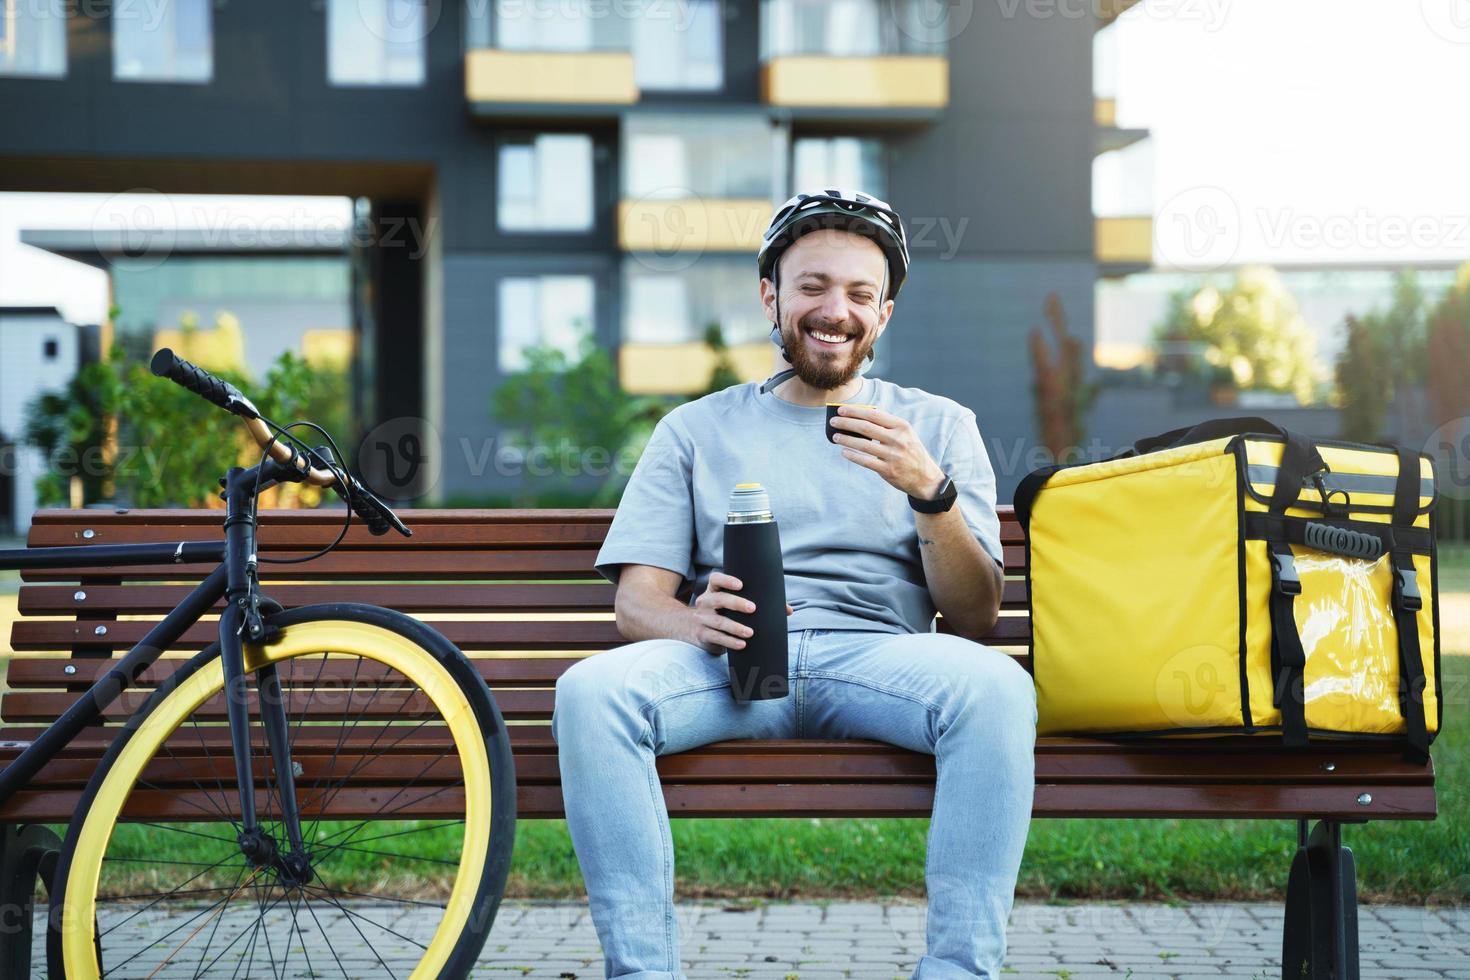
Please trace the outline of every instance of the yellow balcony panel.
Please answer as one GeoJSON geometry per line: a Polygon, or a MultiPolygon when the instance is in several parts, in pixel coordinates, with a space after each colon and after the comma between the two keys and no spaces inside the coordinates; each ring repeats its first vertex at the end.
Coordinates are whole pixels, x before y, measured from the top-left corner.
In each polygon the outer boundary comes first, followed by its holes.
{"type": "Polygon", "coordinates": [[[581,52],[530,52],[484,49],[471,51],[466,56],[466,98],[471,103],[524,103],[626,105],[636,103],[639,97],[632,53],[623,51],[581,52]]]}
{"type": "Polygon", "coordinates": [[[1125,12],[1139,2],[1139,0],[1102,0],[1097,6],[1098,21],[1096,26],[1099,30],[1110,25],[1115,21],[1125,12]]]}
{"type": "Polygon", "coordinates": [[[1101,264],[1134,265],[1146,267],[1152,263],[1152,244],[1153,220],[1151,216],[1134,216],[1130,217],[1099,217],[1095,219],[1095,259],[1101,264]]]}
{"type": "MultiPolygon", "coordinates": [[[[693,394],[706,388],[716,359],[709,347],[699,341],[678,344],[623,344],[619,349],[620,383],[625,391],[636,394],[693,394]]],[[[736,372],[742,382],[762,381],[773,373],[773,356],[775,349],[768,341],[732,346],[727,349],[736,372]]]]}
{"type": "Polygon", "coordinates": [[[764,199],[683,197],[663,200],[648,198],[621,201],[619,205],[619,246],[626,251],[649,251],[667,254],[686,252],[695,255],[708,251],[757,251],[772,211],[771,201],[764,199]]]}
{"type": "Polygon", "coordinates": [[[1096,97],[1094,101],[1095,113],[1095,121],[1098,126],[1109,127],[1116,127],[1116,100],[1112,98],[1106,98],[1096,97]]]}
{"type": "Polygon", "coordinates": [[[947,105],[949,93],[948,59],[942,56],[920,55],[900,55],[853,57],[792,55],[772,58],[762,66],[762,97],[768,105],[797,108],[872,109],[941,109],[947,105]]]}

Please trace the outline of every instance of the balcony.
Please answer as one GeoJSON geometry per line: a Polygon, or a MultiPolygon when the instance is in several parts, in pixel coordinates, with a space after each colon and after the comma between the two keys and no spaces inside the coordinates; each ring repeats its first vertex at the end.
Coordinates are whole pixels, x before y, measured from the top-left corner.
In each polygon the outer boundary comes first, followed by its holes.
{"type": "Polygon", "coordinates": [[[1098,16],[1097,29],[1101,30],[1111,25],[1126,11],[1137,4],[1140,0],[1100,0],[1096,8],[1098,16]]]}
{"type": "Polygon", "coordinates": [[[769,198],[733,199],[690,197],[679,197],[667,200],[621,200],[618,210],[619,246],[626,251],[645,251],[667,255],[678,252],[701,254],[706,251],[725,252],[756,252],[773,209],[769,198]]]}
{"type": "Polygon", "coordinates": [[[619,355],[620,384],[628,391],[646,394],[689,394],[706,389],[719,358],[710,342],[716,329],[731,368],[741,381],[763,380],[774,373],[778,353],[769,340],[769,326],[759,306],[754,262],[749,256],[708,254],[676,257],[679,261],[666,265],[656,256],[635,253],[624,258],[619,355]]]}
{"type": "Polygon", "coordinates": [[[1095,153],[1100,154],[1120,150],[1142,140],[1147,139],[1150,134],[1148,129],[1121,127],[1117,125],[1117,101],[1112,98],[1096,97],[1094,101],[1094,120],[1096,127],[1096,136],[1095,153]]]}
{"type": "Polygon", "coordinates": [[[1095,218],[1095,256],[1101,274],[1107,277],[1115,277],[1146,270],[1152,265],[1153,219],[1150,215],[1135,216],[1100,216],[1095,218]]]}
{"type": "Polygon", "coordinates": [[[465,65],[466,99],[478,115],[488,115],[545,114],[597,115],[600,107],[610,114],[639,100],[632,53],[627,51],[579,51],[573,52],[481,50],[467,52],[465,65]],[[557,106],[571,111],[557,114],[557,106]]]}
{"type": "Polygon", "coordinates": [[[1093,39],[1093,67],[1094,121],[1096,130],[1095,155],[1121,150],[1148,137],[1148,129],[1120,127],[1117,93],[1119,70],[1119,35],[1116,29],[1098,30],[1093,39]]]}
{"type": "Polygon", "coordinates": [[[822,119],[852,123],[931,119],[947,106],[949,99],[949,69],[946,44],[947,4],[934,0],[854,0],[860,11],[853,13],[853,3],[837,6],[818,0],[766,0],[762,7],[762,39],[761,100],[793,118],[822,119]]]}
{"type": "Polygon", "coordinates": [[[509,4],[470,5],[466,8],[465,97],[474,114],[490,117],[545,116],[605,118],[640,100],[634,46],[628,18],[613,16],[593,2],[567,1],[553,5],[509,4]]]}
{"type": "MultiPolygon", "coordinates": [[[[623,344],[618,353],[620,384],[625,391],[636,394],[657,395],[667,394],[688,395],[704,391],[716,363],[714,351],[703,343],[688,342],[679,344],[623,344]]],[[[763,381],[773,373],[774,346],[765,341],[730,346],[727,351],[740,382],[763,381]]]]}
{"type": "Polygon", "coordinates": [[[624,251],[651,253],[650,260],[667,265],[676,255],[692,259],[706,252],[756,252],[784,179],[775,161],[784,157],[785,133],[761,113],[745,111],[695,114],[639,112],[624,117],[622,133],[624,152],[621,198],[618,209],[619,245],[624,251]]]}

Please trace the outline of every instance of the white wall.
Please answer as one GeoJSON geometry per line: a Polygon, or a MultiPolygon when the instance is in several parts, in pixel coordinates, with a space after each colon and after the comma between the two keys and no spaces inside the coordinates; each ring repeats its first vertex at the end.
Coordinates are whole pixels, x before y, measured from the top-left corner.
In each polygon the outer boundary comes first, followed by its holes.
{"type": "Polygon", "coordinates": [[[79,354],[77,329],[52,311],[34,313],[0,313],[0,434],[18,445],[13,457],[0,458],[0,465],[14,468],[15,505],[13,514],[7,515],[18,533],[24,533],[36,508],[35,480],[44,470],[44,459],[36,450],[21,447],[26,405],[40,393],[61,388],[68,383],[76,372],[79,354]],[[55,356],[46,357],[47,341],[55,341],[55,356]]]}

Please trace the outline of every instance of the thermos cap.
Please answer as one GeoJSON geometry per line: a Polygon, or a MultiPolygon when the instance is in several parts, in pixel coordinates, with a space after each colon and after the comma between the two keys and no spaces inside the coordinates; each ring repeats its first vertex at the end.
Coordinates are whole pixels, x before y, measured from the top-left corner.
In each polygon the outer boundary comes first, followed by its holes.
{"type": "Polygon", "coordinates": [[[761,514],[769,515],[771,510],[768,492],[758,483],[741,483],[736,485],[731,494],[728,509],[731,517],[761,514]]]}

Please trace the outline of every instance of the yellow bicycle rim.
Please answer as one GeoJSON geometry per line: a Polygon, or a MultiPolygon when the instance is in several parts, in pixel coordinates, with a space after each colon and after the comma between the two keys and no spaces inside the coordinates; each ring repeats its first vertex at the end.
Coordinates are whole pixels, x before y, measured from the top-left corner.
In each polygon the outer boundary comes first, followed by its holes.
{"type": "MultiPolygon", "coordinates": [[[[484,740],[471,706],[450,674],[429,652],[405,637],[376,626],[344,620],[325,620],[286,627],[277,641],[266,647],[245,646],[245,665],[247,672],[303,655],[328,651],[355,655],[391,666],[419,686],[442,714],[461,759],[465,784],[465,831],[460,868],[441,923],[411,978],[437,977],[469,922],[489,848],[492,800],[490,767],[484,740]]],[[[137,779],[162,744],[193,711],[224,688],[221,661],[215,657],[154,708],[115,761],[85,815],[66,883],[62,944],[67,976],[91,980],[100,974],[93,934],[101,866],[115,825],[137,779]]]]}

